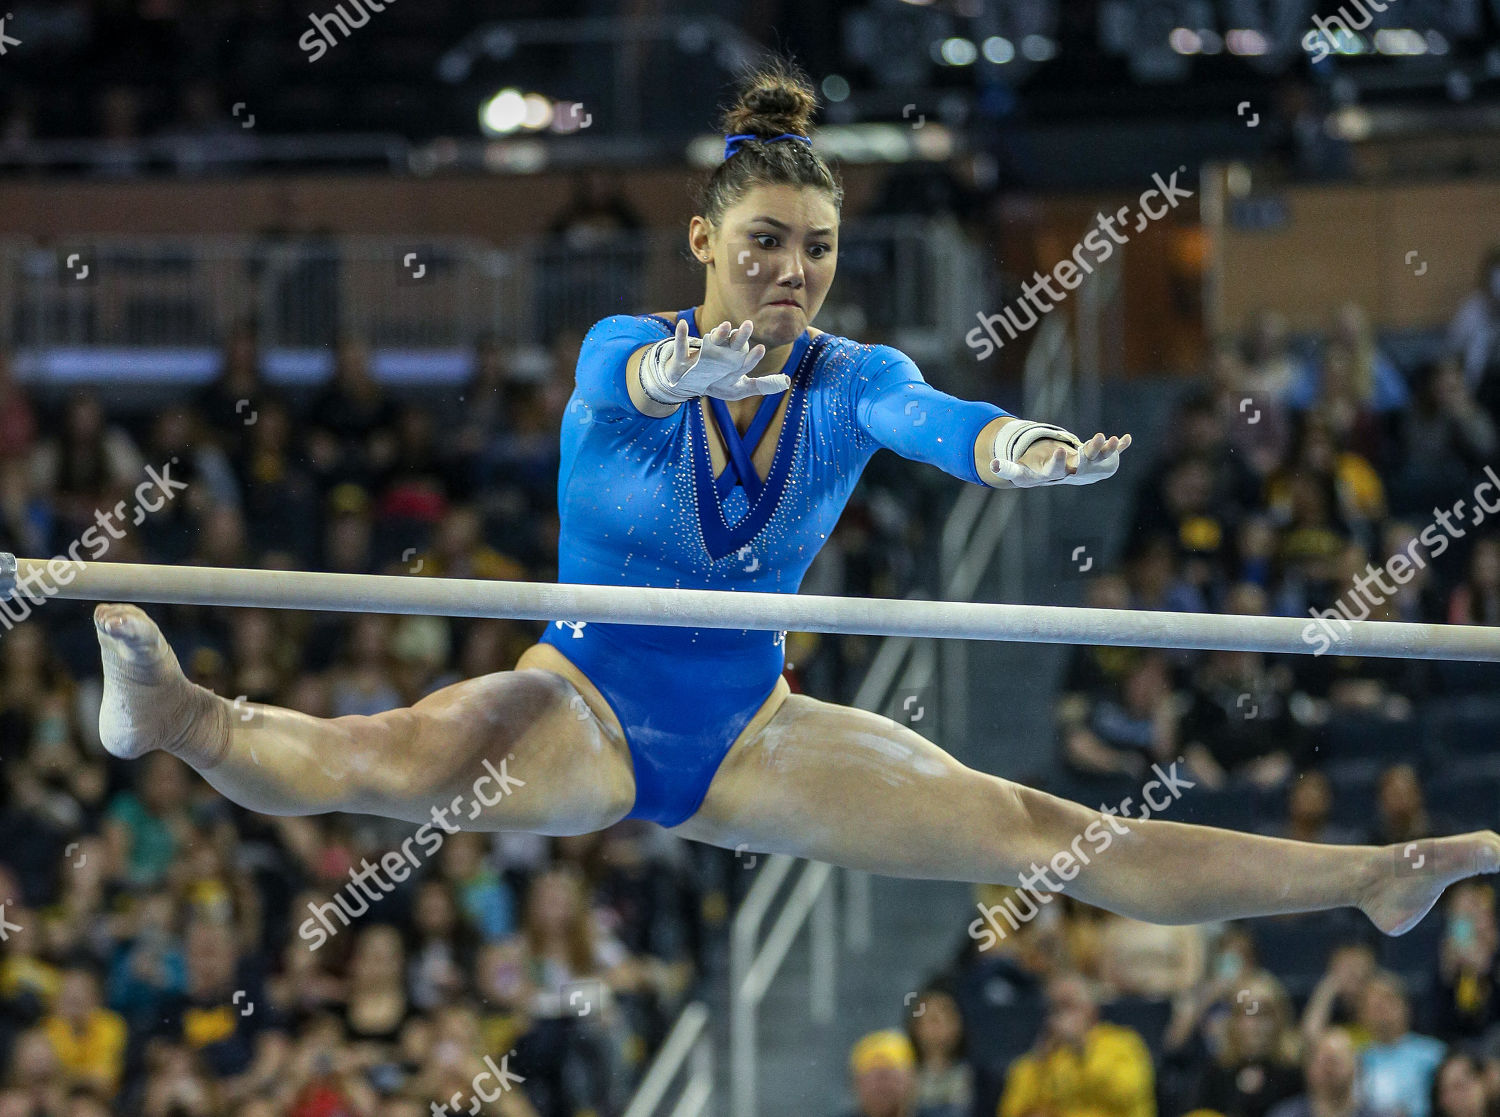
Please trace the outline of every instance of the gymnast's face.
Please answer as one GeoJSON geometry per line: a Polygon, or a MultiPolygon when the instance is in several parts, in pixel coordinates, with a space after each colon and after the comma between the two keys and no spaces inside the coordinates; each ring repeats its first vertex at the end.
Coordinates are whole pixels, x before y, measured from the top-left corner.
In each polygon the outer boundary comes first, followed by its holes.
{"type": "Polygon", "coordinates": [[[818,187],[776,184],[752,187],[737,203],[727,209],[716,226],[695,215],[690,228],[690,243],[695,256],[707,262],[704,331],[724,320],[737,324],[749,318],[753,323],[752,340],[773,348],[794,342],[813,320],[827,295],[836,268],[839,215],[826,192],[818,187]]]}

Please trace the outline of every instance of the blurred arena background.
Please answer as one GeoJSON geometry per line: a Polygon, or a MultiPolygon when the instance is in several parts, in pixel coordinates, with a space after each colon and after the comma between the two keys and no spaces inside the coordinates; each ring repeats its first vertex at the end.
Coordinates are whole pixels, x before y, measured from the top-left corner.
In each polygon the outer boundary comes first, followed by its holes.
{"type": "MultiPolygon", "coordinates": [[[[837,278],[819,327],[903,349],[938,387],[1079,430],[1134,433],[1120,477],[1090,489],[992,494],[880,454],[804,587],[809,592],[1303,615],[1344,602],[1381,619],[1500,624],[1500,541],[1479,514],[1500,420],[1500,3],[1495,0],[787,0],[733,4],[503,0],[13,0],[0,8],[0,551],[58,555],[164,468],[185,485],[110,521],[107,560],[555,580],[557,447],[582,334],[602,316],[692,305],[703,289],[684,240],[693,181],[723,155],[710,124],[737,70],[769,48],[793,55],[821,90],[820,150],[836,159],[847,190],[837,278]],[[1354,589],[1401,552],[1430,558],[1390,592],[1354,589]],[[1057,269],[1086,244],[1091,269],[1070,286],[1057,269]],[[1129,209],[1103,254],[1100,220],[1129,209]]],[[[894,881],[682,843],[643,823],[566,841],[457,832],[410,878],[311,949],[299,925],[414,828],[362,817],[269,818],[236,808],[171,757],[116,763],[98,745],[99,659],[88,606],[55,600],[0,621],[0,1117],[334,1117],[831,1114],[923,1117],[1483,1116],[1500,1106],[1500,933],[1490,884],[1459,886],[1407,937],[1382,940],[1353,912],[1178,929],[1141,925],[1058,899],[1027,912],[1010,890],[894,881]]],[[[792,687],[903,719],[971,765],[1100,806],[1139,798],[1155,764],[1189,781],[1162,816],[1319,840],[1399,843],[1494,822],[1500,802],[1500,673],[1476,665],[792,635],[787,645],[792,687]]],[[[510,667],[538,624],[154,607],[191,677],[221,693],[332,716],[403,706],[450,681],[510,667]]]]}

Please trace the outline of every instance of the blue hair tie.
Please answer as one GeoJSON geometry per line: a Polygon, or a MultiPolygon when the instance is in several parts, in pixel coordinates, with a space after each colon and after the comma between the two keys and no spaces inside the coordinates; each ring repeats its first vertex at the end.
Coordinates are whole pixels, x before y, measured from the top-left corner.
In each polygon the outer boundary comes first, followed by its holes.
{"type": "Polygon", "coordinates": [[[737,152],[743,141],[757,139],[764,143],[771,143],[783,140],[798,140],[811,147],[811,141],[808,136],[791,133],[785,133],[772,137],[763,139],[755,134],[727,134],[724,152],[724,160],[728,159],[737,152]]]}

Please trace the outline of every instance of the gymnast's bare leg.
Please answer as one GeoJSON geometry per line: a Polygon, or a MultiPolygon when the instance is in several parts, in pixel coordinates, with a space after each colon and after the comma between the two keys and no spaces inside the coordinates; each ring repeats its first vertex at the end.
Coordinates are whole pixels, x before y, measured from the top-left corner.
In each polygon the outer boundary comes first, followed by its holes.
{"type": "Polygon", "coordinates": [[[913,731],[881,715],[787,694],[774,711],[735,742],[697,814],[672,832],[717,845],[801,856],[893,876],[1015,884],[1041,866],[1053,882],[1082,865],[1076,853],[1092,858],[1064,888],[1070,895],[1110,911],[1157,923],[1189,923],[1356,906],[1387,934],[1406,931],[1430,909],[1449,882],[1500,869],[1500,836],[1488,831],[1419,843],[1417,848],[1324,845],[1276,839],[1209,827],[1113,816],[968,768],[913,731]],[[1047,869],[1061,850],[1075,859],[1047,869]]]}
{"type": "Polygon", "coordinates": [[[528,669],[495,673],[448,686],[410,707],[376,715],[320,719],[285,708],[258,705],[234,709],[229,701],[187,680],[159,629],[142,610],[130,605],[99,605],[94,613],[105,679],[100,728],[106,749],[125,758],[164,748],[193,766],[214,788],[244,807],[272,815],[305,815],[336,811],[368,813],[416,822],[431,822],[433,808],[454,807],[466,830],[526,830],[555,836],[587,833],[609,826],[626,815],[635,797],[629,752],[617,726],[602,722],[571,681],[549,670],[528,669]],[[500,770],[512,783],[499,789],[490,769],[500,770]]]}

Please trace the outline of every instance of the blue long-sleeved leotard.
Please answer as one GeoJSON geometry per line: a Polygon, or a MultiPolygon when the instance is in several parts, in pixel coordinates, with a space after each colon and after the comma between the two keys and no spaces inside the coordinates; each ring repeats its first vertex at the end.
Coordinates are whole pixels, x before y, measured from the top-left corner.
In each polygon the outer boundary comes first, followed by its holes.
{"type": "MultiPolygon", "coordinates": [[[[561,436],[559,576],[561,582],[794,593],[829,535],[869,459],[881,446],[979,485],[972,454],[980,428],[1007,412],[993,404],[960,400],[928,386],[913,361],[894,348],[804,331],[781,370],[792,378],[791,397],[768,477],[762,482],[748,460],[783,396],[765,397],[742,442],[722,400],[709,405],[729,451],[727,466],[717,480],[712,476],[703,411],[694,400],[662,419],[642,415],[629,398],[624,369],[633,351],[669,336],[676,323],[655,315],[621,316],[598,322],[584,340],[561,436]]],[[[637,799],[631,814],[674,826],[695,812],[722,757],[775,685],[783,666],[782,633],[558,622],[544,636],[594,681],[619,716],[635,763],[637,799]]],[[[700,336],[691,310],[682,312],[692,336],[700,336]]]]}

